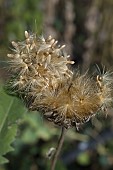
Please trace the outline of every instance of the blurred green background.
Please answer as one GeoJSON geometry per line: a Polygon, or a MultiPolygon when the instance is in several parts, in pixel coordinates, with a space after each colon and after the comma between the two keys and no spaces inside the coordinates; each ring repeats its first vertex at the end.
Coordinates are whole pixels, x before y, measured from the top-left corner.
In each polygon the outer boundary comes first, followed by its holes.
{"type": "MultiPolygon", "coordinates": [[[[75,59],[75,67],[79,66],[82,72],[86,71],[89,67],[93,68],[95,63],[99,65],[104,65],[111,69],[113,66],[113,21],[112,17],[113,13],[113,0],[40,0],[1,0],[0,3],[0,82],[3,87],[9,76],[7,58],[7,54],[11,48],[11,40],[19,41],[24,40],[24,31],[36,32],[37,34],[46,36],[51,35],[57,39],[58,39],[60,44],[67,44],[66,50],[71,56],[74,61],[75,59]]],[[[35,112],[29,113],[20,100],[16,99],[12,96],[10,97],[4,93],[3,89],[1,87],[0,94],[0,101],[6,103],[1,107],[8,108],[9,103],[7,102],[12,99],[12,105],[8,112],[14,116],[14,121],[18,118],[19,127],[17,132],[16,139],[13,143],[14,151],[7,154],[6,157],[9,161],[9,163],[0,166],[0,170],[49,170],[50,160],[47,159],[47,153],[50,148],[55,147],[60,132],[60,128],[45,120],[41,114],[42,113],[35,112]],[[13,115],[17,115],[17,118],[13,115]]],[[[113,110],[108,110],[107,117],[98,113],[96,117],[91,119],[91,121],[80,127],[79,131],[74,128],[68,131],[62,151],[62,153],[57,165],[56,170],[82,170],[80,169],[89,170],[113,170],[113,110]]]]}

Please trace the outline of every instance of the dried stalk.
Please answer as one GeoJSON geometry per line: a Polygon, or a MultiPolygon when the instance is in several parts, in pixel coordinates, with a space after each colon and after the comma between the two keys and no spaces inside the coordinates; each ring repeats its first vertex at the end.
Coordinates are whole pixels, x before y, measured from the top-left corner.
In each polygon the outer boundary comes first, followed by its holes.
{"type": "Polygon", "coordinates": [[[61,135],[59,140],[58,143],[57,148],[56,146],[56,151],[54,155],[52,160],[51,167],[50,169],[53,170],[55,170],[55,168],[58,158],[59,155],[64,141],[64,138],[66,130],[63,126],[61,130],[61,135]]]}

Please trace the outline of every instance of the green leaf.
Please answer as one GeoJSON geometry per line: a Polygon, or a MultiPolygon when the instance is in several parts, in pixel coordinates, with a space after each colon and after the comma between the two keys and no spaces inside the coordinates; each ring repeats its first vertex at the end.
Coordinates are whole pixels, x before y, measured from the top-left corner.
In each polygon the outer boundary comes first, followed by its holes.
{"type": "Polygon", "coordinates": [[[90,157],[88,153],[89,152],[84,152],[82,153],[77,157],[77,161],[82,165],[89,165],[90,161],[90,157]]]}
{"type": "Polygon", "coordinates": [[[22,117],[23,113],[27,112],[26,111],[25,107],[23,107],[22,102],[21,104],[20,100],[15,97],[10,96],[6,94],[2,88],[0,86],[0,164],[2,164],[7,162],[9,161],[5,158],[4,157],[5,154],[13,150],[13,147],[11,145],[15,139],[15,138],[17,131],[18,123],[19,121],[22,117]]]}

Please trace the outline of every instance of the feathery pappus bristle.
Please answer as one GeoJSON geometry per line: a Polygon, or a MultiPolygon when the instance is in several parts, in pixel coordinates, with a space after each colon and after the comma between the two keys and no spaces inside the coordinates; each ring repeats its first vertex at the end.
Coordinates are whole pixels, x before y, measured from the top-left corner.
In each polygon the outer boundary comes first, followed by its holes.
{"type": "Polygon", "coordinates": [[[43,36],[38,38],[36,34],[30,34],[25,30],[25,41],[21,42],[12,42],[14,49],[12,54],[7,54],[11,61],[9,61],[13,78],[11,78],[10,85],[13,91],[15,91],[25,102],[27,107],[32,110],[38,110],[42,112],[47,119],[51,121],[60,126],[64,126],[65,128],[69,128],[76,125],[80,123],[84,123],[87,121],[100,110],[105,110],[105,108],[110,107],[112,102],[112,85],[113,87],[112,73],[104,71],[101,75],[97,74],[95,79],[92,75],[91,77],[88,72],[81,74],[77,71],[72,71],[69,66],[75,62],[70,60],[70,56],[63,52],[65,45],[59,46],[57,41],[51,36],[45,39],[43,36]]]}

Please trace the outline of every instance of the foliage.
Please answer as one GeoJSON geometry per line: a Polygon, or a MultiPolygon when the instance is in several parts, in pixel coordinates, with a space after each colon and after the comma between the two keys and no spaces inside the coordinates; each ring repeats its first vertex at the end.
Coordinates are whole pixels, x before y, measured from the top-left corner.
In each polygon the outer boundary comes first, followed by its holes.
{"type": "MultiPolygon", "coordinates": [[[[22,33],[24,30],[28,30],[37,29],[37,28],[35,28],[35,23],[36,25],[38,24],[38,30],[41,31],[41,28],[40,28],[42,20],[42,14],[40,8],[39,9],[38,5],[40,1],[41,0],[35,0],[33,4],[32,1],[32,0],[29,1],[29,4],[27,0],[21,0],[20,4],[19,1],[20,0],[13,1],[15,0],[13,0],[11,5],[10,8],[11,13],[10,14],[10,18],[11,18],[9,23],[8,23],[7,27],[8,31],[10,29],[14,37],[15,35],[22,38],[22,33]],[[14,7],[15,5],[15,9],[14,7]],[[17,4],[19,5],[16,5],[17,4]]],[[[11,34],[9,34],[9,38],[11,38],[11,34]]]]}
{"type": "Polygon", "coordinates": [[[22,116],[25,112],[26,110],[25,108],[17,98],[9,96],[5,93],[2,87],[0,89],[0,164],[2,164],[9,161],[3,156],[6,154],[6,153],[13,150],[13,147],[11,145],[15,139],[15,138],[17,131],[18,123],[22,116]]]}
{"type": "Polygon", "coordinates": [[[24,123],[23,121],[24,127],[21,129],[23,129],[21,135],[21,139],[24,143],[28,144],[32,144],[37,142],[41,139],[45,141],[46,141],[50,140],[53,135],[56,134],[56,129],[54,128],[53,127],[50,131],[50,126],[47,124],[45,124],[43,119],[45,119],[37,112],[32,112],[28,114],[25,114],[24,117],[24,123]]]}

